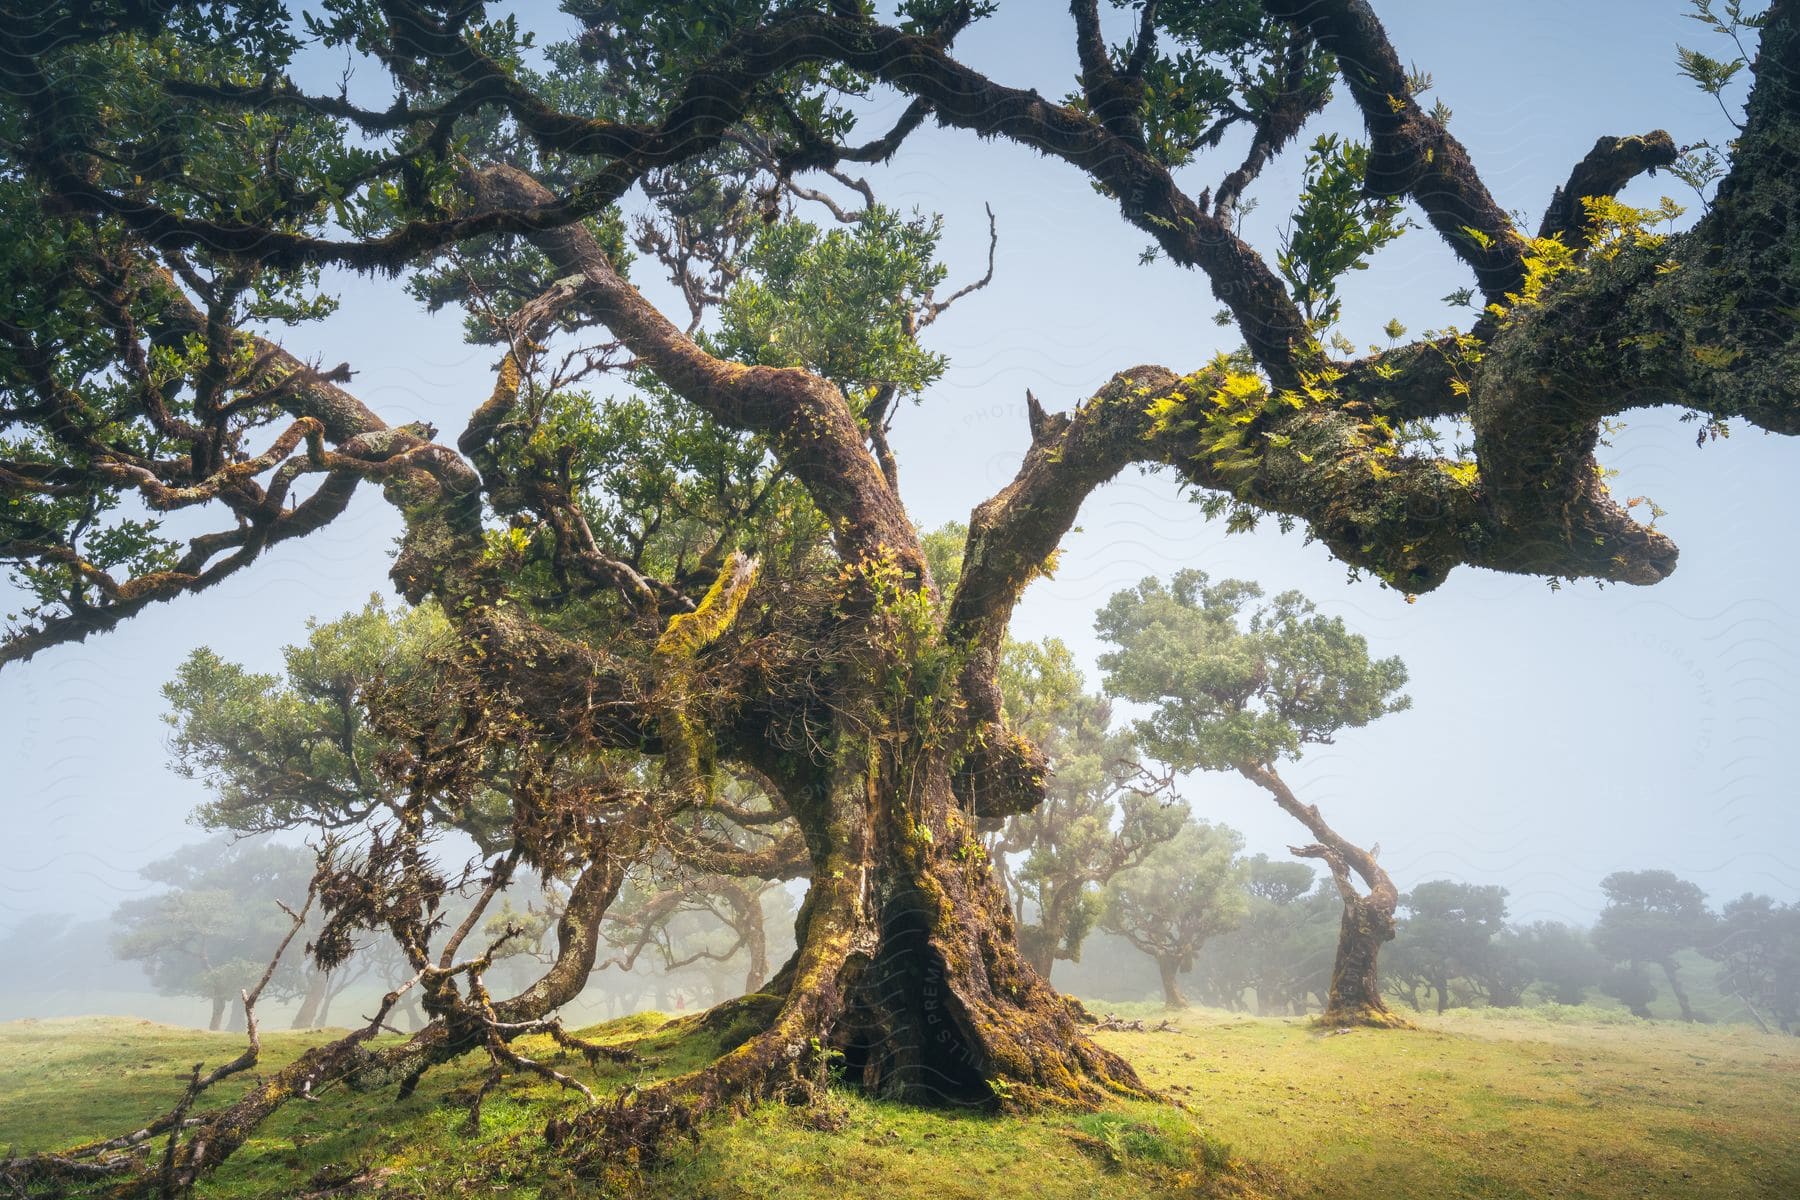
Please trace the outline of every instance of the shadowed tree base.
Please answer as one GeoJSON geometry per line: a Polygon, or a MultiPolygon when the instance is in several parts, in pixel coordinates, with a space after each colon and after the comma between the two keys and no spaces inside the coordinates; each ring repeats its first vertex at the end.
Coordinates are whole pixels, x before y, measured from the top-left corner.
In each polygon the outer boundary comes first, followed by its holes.
{"type": "Polygon", "coordinates": [[[654,1160],[670,1137],[691,1134],[703,1116],[769,1099],[798,1104],[818,1101],[826,1084],[839,1077],[873,1095],[933,1106],[1019,1111],[1048,1106],[1092,1107],[1110,1098],[1153,1098],[1127,1062],[1085,1036],[1080,1006],[1060,995],[1029,967],[1016,948],[1011,912],[984,859],[967,848],[979,845],[954,806],[927,805],[943,823],[943,834],[885,845],[893,853],[881,870],[845,870],[828,850],[798,920],[799,948],[764,993],[729,1002],[689,1020],[720,1033],[726,1045],[722,1056],[696,1071],[613,1100],[548,1128],[549,1139],[580,1163],[654,1160]]]}
{"type": "MultiPolygon", "coordinates": [[[[676,1138],[696,1136],[701,1119],[716,1113],[737,1113],[765,1099],[798,1105],[819,1103],[838,1074],[873,1079],[870,1093],[937,1107],[961,1106],[1013,1112],[1052,1106],[1090,1108],[1111,1097],[1155,1098],[1124,1060],[1092,1043],[1078,1029],[1079,1008],[1032,977],[1018,998],[970,1004],[962,983],[939,977],[936,1006],[929,988],[911,996],[912,1004],[867,988],[880,973],[840,952],[844,940],[821,933],[781,972],[785,993],[766,992],[740,997],[675,1023],[718,1036],[723,1053],[705,1067],[642,1090],[629,1088],[570,1119],[549,1122],[545,1140],[580,1169],[611,1163],[652,1165],[676,1138]],[[871,1045],[871,1033],[885,1021],[895,1021],[896,1008],[926,1014],[922,1025],[893,1026],[894,1045],[871,1045]]],[[[162,1153],[167,1121],[99,1163],[48,1155],[6,1163],[5,1178],[25,1195],[56,1195],[82,1183],[114,1198],[163,1196],[192,1186],[221,1165],[290,1099],[311,1097],[334,1083],[348,1082],[362,1091],[403,1076],[401,1091],[409,1093],[429,1067],[448,1063],[479,1047],[479,1038],[457,1038],[441,1017],[402,1046],[370,1050],[366,1030],[308,1051],[230,1105],[198,1115],[169,1156],[162,1153]]],[[[899,952],[919,963],[931,955],[915,946],[899,952]]]]}
{"type": "Polygon", "coordinates": [[[1340,924],[1340,936],[1327,1007],[1314,1021],[1320,1026],[1407,1029],[1417,1028],[1409,1021],[1388,1009],[1382,996],[1377,962],[1380,945],[1394,937],[1393,889],[1384,872],[1370,863],[1380,880],[1370,896],[1360,896],[1350,884],[1340,862],[1331,862],[1335,855],[1326,856],[1339,883],[1344,909],[1340,924]]]}
{"type": "Polygon", "coordinates": [[[1315,1017],[1313,1023],[1322,1028],[1347,1028],[1360,1027],[1410,1030],[1418,1028],[1415,1024],[1404,1017],[1386,1008],[1339,1008],[1328,1010],[1315,1017]]]}

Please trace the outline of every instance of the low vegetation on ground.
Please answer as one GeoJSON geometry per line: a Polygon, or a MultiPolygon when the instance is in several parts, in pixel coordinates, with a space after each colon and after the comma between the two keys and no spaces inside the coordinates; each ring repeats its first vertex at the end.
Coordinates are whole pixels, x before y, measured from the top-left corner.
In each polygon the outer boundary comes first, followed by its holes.
{"type": "MultiPolygon", "coordinates": [[[[197,1193],[204,1198],[379,1195],[384,1197],[642,1195],[672,1198],[818,1200],[854,1192],[947,1198],[1200,1196],[1369,1198],[1770,1198],[1800,1195],[1800,1040],[1745,1029],[1642,1022],[1594,1009],[1456,1010],[1407,1031],[1321,1029],[1307,1022],[1190,1009],[1159,1032],[1160,1008],[1118,1005],[1118,1016],[1143,1019],[1145,1030],[1098,1033],[1171,1101],[1003,1117],[870,1100],[833,1085],[811,1106],[762,1105],[740,1121],[713,1120],[658,1167],[591,1180],[570,1179],[540,1138],[547,1112],[585,1102],[544,1082],[513,1075],[494,1086],[481,1105],[479,1130],[470,1130],[470,1106],[485,1076],[473,1063],[435,1071],[408,1100],[331,1090],[315,1102],[288,1106],[197,1193]]],[[[27,1153],[112,1134],[165,1109],[194,1061],[216,1062],[237,1053],[240,1038],[121,1018],[85,1018],[0,1024],[0,1146],[27,1153]]],[[[561,1062],[609,1103],[623,1088],[705,1063],[732,1034],[703,1029],[700,1019],[641,1014],[594,1028],[587,1036],[638,1051],[634,1064],[561,1062]]],[[[276,1067],[329,1032],[266,1034],[264,1063],[276,1067]]],[[[556,1048],[525,1038],[521,1051],[555,1062],[556,1048]]]]}

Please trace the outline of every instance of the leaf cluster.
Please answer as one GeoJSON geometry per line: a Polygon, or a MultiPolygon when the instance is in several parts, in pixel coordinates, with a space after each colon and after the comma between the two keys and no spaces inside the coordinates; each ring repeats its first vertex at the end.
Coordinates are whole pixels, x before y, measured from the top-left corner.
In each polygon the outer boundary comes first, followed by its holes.
{"type": "Polygon", "coordinates": [[[1337,284],[1349,271],[1366,269],[1371,254],[1398,238],[1409,227],[1400,198],[1370,196],[1364,191],[1370,152],[1368,144],[1326,133],[1315,140],[1305,159],[1302,191],[1280,243],[1275,263],[1309,322],[1320,330],[1336,323],[1343,307],[1337,284]]]}
{"type": "Polygon", "coordinates": [[[1309,744],[1329,744],[1337,733],[1409,707],[1404,663],[1397,657],[1371,659],[1366,639],[1349,631],[1340,618],[1325,618],[1298,592],[1286,592],[1264,603],[1260,586],[1243,580],[1212,581],[1203,571],[1183,570],[1164,583],[1152,578],[1113,596],[1096,618],[1095,629],[1117,648],[1099,657],[1108,694],[1156,707],[1135,726],[1149,753],[1179,769],[1225,770],[1298,758],[1309,744]]]}
{"type": "MultiPolygon", "coordinates": [[[[1290,24],[1269,18],[1259,0],[1173,0],[1158,4],[1154,18],[1155,48],[1141,57],[1136,42],[1110,48],[1115,71],[1128,74],[1137,60],[1144,140],[1152,157],[1172,168],[1189,164],[1201,149],[1217,147],[1234,127],[1254,128],[1263,123],[1278,104],[1311,113],[1329,97],[1335,61],[1310,41],[1298,42],[1290,24]]],[[[1141,0],[1113,0],[1114,7],[1142,9],[1141,0]]],[[[1086,103],[1077,96],[1070,102],[1080,109],[1086,103]]]]}
{"type": "Polygon", "coordinates": [[[767,226],[754,238],[742,260],[741,273],[725,296],[718,333],[708,339],[709,349],[735,361],[764,366],[801,367],[834,382],[859,406],[884,384],[914,397],[943,375],[945,356],[924,350],[914,338],[917,316],[947,272],[934,258],[943,223],[937,217],[906,217],[879,205],[865,211],[854,225],[823,230],[808,222],[789,219],[767,226]]]}

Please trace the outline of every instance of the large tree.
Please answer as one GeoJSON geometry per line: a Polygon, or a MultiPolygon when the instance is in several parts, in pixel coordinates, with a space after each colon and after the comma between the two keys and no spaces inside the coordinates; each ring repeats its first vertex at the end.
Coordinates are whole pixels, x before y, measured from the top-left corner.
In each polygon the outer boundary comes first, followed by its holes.
{"type": "Polygon", "coordinates": [[[1299,592],[1286,592],[1265,603],[1258,585],[1240,580],[1211,581],[1203,571],[1177,571],[1167,586],[1152,578],[1114,596],[1096,617],[1096,628],[1115,648],[1100,656],[1108,691],[1156,708],[1136,725],[1148,751],[1177,770],[1233,771],[1263,790],[1317,840],[1291,852],[1325,861],[1344,903],[1329,1002],[1321,1020],[1341,1024],[1396,1024],[1382,997],[1377,961],[1381,945],[1394,937],[1399,892],[1372,852],[1350,842],[1325,821],[1316,805],[1302,803],[1279,772],[1280,763],[1299,759],[1309,746],[1331,743],[1340,732],[1409,706],[1400,658],[1372,659],[1365,639],[1348,631],[1341,619],[1325,618],[1299,592]]]}
{"type": "Polygon", "coordinates": [[[1083,1036],[1072,1011],[1021,958],[975,824],[1034,807],[1047,785],[1040,753],[1005,723],[996,671],[1011,612],[1095,489],[1135,462],[1167,469],[1246,523],[1259,511],[1302,523],[1331,553],[1411,594],[1438,587],[1456,566],[1653,584],[1674,568],[1675,547],[1611,495],[1592,455],[1603,422],[1626,409],[1666,404],[1787,434],[1800,428],[1794,388],[1800,3],[1770,3],[1743,123],[1705,215],[1666,237],[1609,199],[1634,176],[1677,158],[1667,133],[1604,137],[1572,171],[1535,230],[1517,225],[1419,90],[1366,0],[1176,0],[1139,6],[1125,42],[1110,45],[1097,0],[1072,2],[1080,91],[1061,101],[987,77],[956,58],[956,36],[991,4],[909,0],[886,22],[861,2],[571,0],[575,41],[529,49],[517,23],[464,0],[329,0],[301,22],[270,0],[35,3],[0,3],[0,269],[10,301],[0,328],[0,550],[31,597],[0,655],[7,662],[114,627],[146,607],[210,585],[336,519],[365,480],[379,486],[406,523],[391,578],[407,600],[435,599],[457,637],[437,703],[383,719],[415,752],[402,811],[374,849],[328,879],[321,895],[337,925],[397,924],[417,955],[433,1023],[402,1048],[370,1049],[368,1031],[307,1054],[192,1132],[162,1168],[177,1189],[231,1153],[284,1097],[346,1074],[412,1080],[433,1062],[538,1026],[587,974],[620,868],[670,817],[711,803],[716,766],[756,772],[799,827],[812,879],[791,958],[753,1011],[762,1031],[713,1064],[577,1118],[556,1139],[587,1154],[643,1146],[707,1108],[803,1086],[794,1046],[842,1052],[850,1077],[887,1096],[1076,1101],[1142,1090],[1129,1065],[1083,1036]],[[959,584],[940,590],[900,499],[887,422],[943,367],[917,340],[949,300],[928,254],[936,229],[869,206],[825,232],[786,211],[863,162],[895,158],[925,121],[1027,145],[1086,175],[1167,258],[1202,276],[1244,339],[1243,352],[1208,363],[1126,368],[1064,414],[1030,404],[1032,443],[1014,480],[972,514],[959,584]],[[418,848],[432,793],[477,775],[483,744],[530,761],[509,786],[511,855],[572,880],[554,964],[517,998],[480,1002],[480,957],[442,963],[421,948],[443,886],[418,848]],[[281,346],[281,328],[322,312],[316,272],[409,272],[423,300],[462,305],[499,360],[491,394],[452,437],[389,421],[349,390],[351,370],[305,363],[281,346]],[[1348,360],[1330,348],[1336,279],[1392,237],[1409,201],[1466,266],[1484,313],[1472,328],[1348,360]],[[1259,176],[1341,87],[1368,137],[1316,142],[1288,246],[1269,257],[1238,236],[1236,220],[1259,176]],[[356,96],[308,89],[294,64],[306,43],[358,61],[356,96]],[[660,313],[629,278],[632,246],[680,291],[678,316],[660,313]],[[1419,423],[1463,418],[1473,432],[1468,454],[1437,451],[1419,423]],[[598,401],[579,386],[624,370],[631,396],[598,401]],[[868,129],[883,107],[850,100],[877,91],[904,99],[898,120],[868,129]],[[651,762],[598,771],[608,754],[651,762]],[[1217,163],[1227,132],[1247,150],[1217,163]]]}

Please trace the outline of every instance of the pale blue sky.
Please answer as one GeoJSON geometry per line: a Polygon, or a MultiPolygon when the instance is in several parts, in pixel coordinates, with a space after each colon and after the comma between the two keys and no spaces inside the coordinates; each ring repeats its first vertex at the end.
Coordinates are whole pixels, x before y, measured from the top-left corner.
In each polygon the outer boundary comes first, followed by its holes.
{"type": "MultiPolygon", "coordinates": [[[[1019,636],[1060,635],[1092,662],[1091,612],[1115,589],[1187,566],[1301,590],[1412,667],[1414,707],[1310,756],[1289,777],[1348,837],[1374,844],[1402,887],[1440,876],[1509,886],[1515,918],[1592,916],[1600,876],[1615,869],[1663,866],[1699,881],[1719,902],[1748,889],[1800,897],[1800,827],[1784,730],[1800,724],[1794,609],[1800,558],[1790,492],[1800,445],[1745,430],[1702,450],[1672,413],[1635,413],[1606,455],[1626,493],[1654,496],[1684,554],[1675,576],[1653,589],[1564,587],[1465,568],[1413,606],[1369,580],[1354,584],[1322,548],[1272,529],[1229,538],[1160,476],[1128,475],[1089,503],[1056,579],[1034,585],[1018,616],[1019,636]]],[[[872,180],[886,203],[944,212],[953,285],[980,272],[986,237],[984,201],[997,210],[1001,237],[995,283],[948,313],[929,337],[953,362],[947,379],[897,423],[903,490],[922,526],[959,518],[1010,478],[1026,441],[1023,391],[1065,408],[1122,368],[1145,361],[1190,370],[1236,339],[1210,321],[1217,306],[1197,273],[1136,263],[1146,241],[1074,172],[1017,146],[927,128],[872,180]]],[[[203,595],[156,608],[122,630],[0,672],[0,796],[11,836],[0,849],[0,923],[46,908],[98,916],[141,888],[136,868],[198,834],[183,819],[201,793],[166,770],[158,687],[197,643],[265,669],[310,615],[332,616],[381,591],[397,521],[371,490],[334,526],[203,595]]],[[[1674,43],[1705,37],[1675,0],[1488,3],[1378,3],[1402,56],[1432,72],[1459,134],[1503,205],[1537,218],[1554,187],[1598,136],[1667,128],[1680,143],[1727,133],[1717,108],[1674,74],[1674,43]]],[[[491,387],[490,353],[462,345],[455,316],[425,317],[390,283],[343,279],[341,313],[287,339],[299,353],[356,367],[356,391],[392,422],[426,416],[452,432],[491,387]]],[[[1454,319],[1439,298],[1470,281],[1429,232],[1411,232],[1349,284],[1345,331],[1365,342],[1392,316],[1418,331],[1454,319]]],[[[958,43],[963,57],[1003,81],[1061,95],[1074,74],[1066,9],[1050,0],[1011,0],[958,43]]],[[[1186,791],[1198,812],[1244,829],[1253,849],[1279,853],[1299,830],[1256,793],[1225,778],[1195,777],[1186,791]]],[[[1298,171],[1296,155],[1265,176],[1247,230],[1271,250],[1298,171]]],[[[1222,154],[1188,176],[1196,192],[1234,165],[1222,154]]],[[[1633,186],[1640,203],[1683,187],[1665,176],[1633,186]]],[[[1340,102],[1308,134],[1352,124],[1340,102]]]]}

